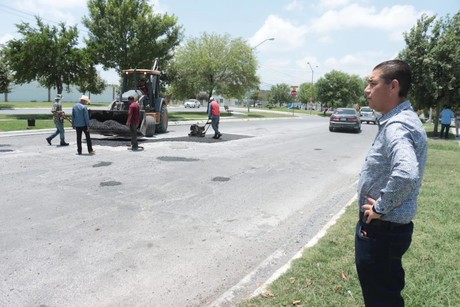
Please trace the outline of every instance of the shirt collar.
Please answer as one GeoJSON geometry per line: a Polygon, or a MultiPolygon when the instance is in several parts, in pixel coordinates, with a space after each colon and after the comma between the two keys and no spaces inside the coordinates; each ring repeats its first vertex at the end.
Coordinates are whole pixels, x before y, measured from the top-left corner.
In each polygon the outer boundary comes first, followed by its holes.
{"type": "Polygon", "coordinates": [[[413,109],[409,100],[405,100],[405,101],[401,103],[397,106],[391,110],[391,111],[384,115],[380,118],[379,123],[382,125],[386,124],[387,121],[397,114],[404,110],[410,109],[411,110],[413,109]]]}

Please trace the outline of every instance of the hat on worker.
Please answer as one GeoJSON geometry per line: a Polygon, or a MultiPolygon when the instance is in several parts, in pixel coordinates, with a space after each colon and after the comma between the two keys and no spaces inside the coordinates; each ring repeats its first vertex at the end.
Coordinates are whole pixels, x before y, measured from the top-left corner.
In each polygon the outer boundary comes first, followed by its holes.
{"type": "Polygon", "coordinates": [[[80,101],[84,101],[88,103],[90,103],[90,100],[88,96],[84,95],[83,94],[80,98],[80,101]]]}

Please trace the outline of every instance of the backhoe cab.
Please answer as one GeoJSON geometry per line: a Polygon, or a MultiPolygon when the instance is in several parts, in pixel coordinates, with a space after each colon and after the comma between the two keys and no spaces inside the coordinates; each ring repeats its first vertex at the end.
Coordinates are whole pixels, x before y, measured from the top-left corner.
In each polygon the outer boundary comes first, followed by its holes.
{"type": "Polygon", "coordinates": [[[90,129],[93,133],[97,133],[105,135],[129,135],[129,128],[125,125],[127,120],[129,106],[128,97],[132,96],[140,104],[140,123],[138,127],[138,132],[144,136],[150,137],[157,133],[163,133],[167,131],[168,125],[168,112],[166,103],[160,95],[160,78],[161,72],[156,69],[157,63],[156,61],[153,69],[128,69],[122,71],[123,82],[119,98],[113,101],[110,105],[109,110],[89,110],[90,122],[90,129]]]}

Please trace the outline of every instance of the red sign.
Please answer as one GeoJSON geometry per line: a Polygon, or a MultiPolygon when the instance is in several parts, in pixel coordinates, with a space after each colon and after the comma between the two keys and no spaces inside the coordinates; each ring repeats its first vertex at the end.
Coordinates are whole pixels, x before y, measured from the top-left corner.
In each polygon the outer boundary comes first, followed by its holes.
{"type": "Polygon", "coordinates": [[[294,98],[295,97],[297,96],[297,91],[294,89],[292,89],[291,94],[294,98]]]}

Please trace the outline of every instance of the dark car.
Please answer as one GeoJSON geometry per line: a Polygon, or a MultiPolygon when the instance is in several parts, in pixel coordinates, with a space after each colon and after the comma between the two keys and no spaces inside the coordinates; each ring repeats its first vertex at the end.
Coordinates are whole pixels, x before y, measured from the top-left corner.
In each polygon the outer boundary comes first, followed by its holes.
{"type": "Polygon", "coordinates": [[[329,131],[333,131],[337,129],[352,130],[356,132],[361,132],[361,125],[360,116],[358,112],[353,108],[337,108],[330,117],[329,127],[329,131]]]}

